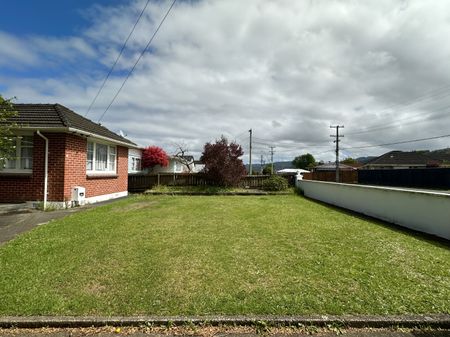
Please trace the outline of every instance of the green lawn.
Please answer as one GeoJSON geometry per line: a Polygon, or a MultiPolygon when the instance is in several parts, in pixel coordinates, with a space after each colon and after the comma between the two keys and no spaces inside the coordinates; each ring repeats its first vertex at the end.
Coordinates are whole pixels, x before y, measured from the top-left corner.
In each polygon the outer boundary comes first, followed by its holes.
{"type": "Polygon", "coordinates": [[[126,315],[149,314],[155,315],[262,314],[367,314],[450,313],[450,251],[448,245],[320,204],[295,195],[280,196],[138,196],[76,214],[35,229],[0,248],[0,315],[126,315]]]}

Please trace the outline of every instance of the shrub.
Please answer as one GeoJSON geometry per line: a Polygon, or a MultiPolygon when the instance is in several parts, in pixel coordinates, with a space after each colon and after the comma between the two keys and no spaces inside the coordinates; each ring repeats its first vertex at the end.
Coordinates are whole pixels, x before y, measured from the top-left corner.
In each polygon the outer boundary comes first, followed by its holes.
{"type": "Polygon", "coordinates": [[[274,175],[273,174],[270,178],[263,182],[262,189],[266,191],[283,191],[287,189],[288,187],[288,183],[286,179],[280,176],[274,175]]]}

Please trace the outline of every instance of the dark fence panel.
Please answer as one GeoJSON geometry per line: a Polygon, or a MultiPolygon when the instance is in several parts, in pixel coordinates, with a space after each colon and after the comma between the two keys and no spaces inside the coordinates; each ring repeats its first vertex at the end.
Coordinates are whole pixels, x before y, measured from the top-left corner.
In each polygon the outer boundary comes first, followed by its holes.
{"type": "MultiPolygon", "coordinates": [[[[208,185],[208,181],[204,175],[200,173],[162,173],[158,174],[142,175],[136,174],[128,176],[128,192],[142,192],[156,185],[181,186],[203,186],[208,185]]],[[[256,176],[246,176],[241,182],[240,187],[258,188],[262,187],[263,182],[269,178],[269,175],[260,175],[256,176]]]]}
{"type": "Polygon", "coordinates": [[[424,188],[443,189],[450,189],[450,168],[424,168],[422,169],[387,169],[365,170],[359,170],[358,179],[360,184],[380,185],[385,186],[410,187],[424,188]]]}
{"type": "MultiPolygon", "coordinates": [[[[303,175],[303,179],[308,180],[327,181],[332,182],[336,182],[336,171],[314,171],[316,172],[306,173],[303,175]]],[[[358,183],[358,171],[356,170],[349,171],[345,170],[341,170],[339,173],[339,182],[344,183],[358,183]]]]}

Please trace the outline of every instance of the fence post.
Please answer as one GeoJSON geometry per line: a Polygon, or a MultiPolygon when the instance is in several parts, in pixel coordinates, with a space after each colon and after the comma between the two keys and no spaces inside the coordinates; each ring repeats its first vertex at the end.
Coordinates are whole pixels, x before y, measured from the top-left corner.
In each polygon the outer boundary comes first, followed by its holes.
{"type": "Polygon", "coordinates": [[[157,179],[157,186],[161,185],[160,184],[160,175],[158,172],[157,179]]]}

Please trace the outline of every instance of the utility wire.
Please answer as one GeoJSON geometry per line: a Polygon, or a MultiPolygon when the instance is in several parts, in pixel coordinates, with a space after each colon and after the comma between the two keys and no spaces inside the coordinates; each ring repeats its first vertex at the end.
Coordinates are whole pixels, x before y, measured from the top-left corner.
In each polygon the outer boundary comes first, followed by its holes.
{"type": "Polygon", "coordinates": [[[107,107],[99,119],[98,122],[100,122],[103,118],[118,96],[123,88],[125,84],[133,72],[139,62],[145,53],[164,22],[175,4],[177,0],[173,0],[173,1],[165,14],[157,27],[157,28],[149,40],[147,44],[130,70],[127,75],[122,84],[107,107]]]}
{"type": "Polygon", "coordinates": [[[424,138],[409,140],[394,142],[390,143],[386,143],[382,144],[365,146],[360,146],[352,147],[342,148],[342,150],[354,149],[358,149],[369,148],[386,146],[393,145],[409,143],[422,141],[431,140],[442,138],[450,137],[450,133],[446,135],[436,136],[432,137],[424,138]]]}
{"type": "MultiPolygon", "coordinates": [[[[429,91],[427,94],[420,96],[412,100],[397,104],[392,104],[383,108],[376,112],[381,112],[389,110],[396,108],[396,112],[402,111],[418,103],[435,98],[442,99],[450,96],[450,92],[447,91],[450,89],[450,85],[446,85],[437,89],[429,91]]],[[[421,113],[403,117],[394,122],[396,122],[418,116],[423,115],[423,111],[421,113]]],[[[380,126],[374,126],[365,130],[361,130],[358,134],[363,133],[372,129],[378,128],[380,126]]],[[[355,133],[347,133],[348,135],[353,134],[357,134],[355,133]]],[[[441,108],[435,111],[443,110],[441,108]]],[[[421,121],[416,121],[419,122],[421,121]]]]}
{"type": "Polygon", "coordinates": [[[407,100],[402,102],[403,103],[395,103],[384,107],[380,110],[378,111],[382,112],[385,111],[390,110],[393,108],[399,107],[402,108],[422,102],[432,98],[438,97],[442,95],[441,99],[446,97],[450,95],[450,92],[448,92],[448,89],[450,89],[450,85],[448,84],[433,90],[428,91],[426,94],[417,97],[411,100],[407,100]]]}
{"type": "MultiPolygon", "coordinates": [[[[398,127],[400,126],[426,122],[430,115],[425,115],[427,114],[422,112],[422,113],[406,116],[403,118],[399,119],[393,123],[389,125],[385,125],[373,126],[374,127],[364,129],[360,131],[345,133],[348,135],[353,135],[362,134],[375,131],[381,130],[398,127]],[[416,117],[424,117],[424,119],[417,120],[399,124],[398,123],[404,120],[407,120],[416,117]]],[[[436,117],[433,119],[438,119],[443,118],[449,116],[446,114],[440,114],[442,115],[433,116],[431,117],[436,117]]],[[[445,110],[450,108],[450,105],[443,107],[433,111],[434,112],[445,110]]]]}
{"type": "Polygon", "coordinates": [[[141,19],[150,1],[151,0],[147,0],[147,1],[144,7],[141,11],[138,17],[124,43],[118,55],[109,71],[106,76],[102,84],[97,92],[97,93],[89,106],[84,116],[86,117],[89,113],[92,107],[95,103],[97,99],[104,87],[107,81],[112,73],[120,58],[127,44],[137,25],[141,19]]]}

